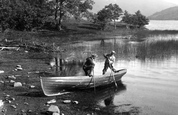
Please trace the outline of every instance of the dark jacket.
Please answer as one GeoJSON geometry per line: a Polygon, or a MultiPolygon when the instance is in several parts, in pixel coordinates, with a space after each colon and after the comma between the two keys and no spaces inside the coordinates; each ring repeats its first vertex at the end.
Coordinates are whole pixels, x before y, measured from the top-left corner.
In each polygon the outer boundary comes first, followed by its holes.
{"type": "Polygon", "coordinates": [[[86,57],[86,62],[84,63],[84,67],[89,67],[94,68],[95,64],[93,58],[92,57],[88,57],[87,59],[86,57]]]}

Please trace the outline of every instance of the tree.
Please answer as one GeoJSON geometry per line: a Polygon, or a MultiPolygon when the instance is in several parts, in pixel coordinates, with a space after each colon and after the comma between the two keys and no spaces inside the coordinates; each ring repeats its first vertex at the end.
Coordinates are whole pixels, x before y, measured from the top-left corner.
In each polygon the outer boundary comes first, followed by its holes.
{"type": "Polygon", "coordinates": [[[124,17],[123,16],[122,21],[130,25],[132,25],[138,28],[140,28],[148,24],[149,23],[149,19],[144,16],[144,14],[143,16],[139,10],[134,14],[132,14],[134,15],[130,14],[126,11],[125,10],[124,17]]]}
{"type": "Polygon", "coordinates": [[[116,20],[118,20],[118,19],[121,15],[123,11],[122,10],[117,4],[108,4],[110,5],[104,7],[107,9],[108,9],[111,14],[111,20],[114,20],[114,25],[116,30],[116,20]]]}
{"type": "Polygon", "coordinates": [[[55,23],[56,21],[56,28],[60,30],[62,29],[62,23],[61,25],[64,16],[79,18],[79,17],[83,15],[81,14],[87,13],[89,9],[91,10],[94,3],[92,0],[54,0],[50,1],[50,2],[52,10],[53,8],[55,23]]]}
{"type": "Polygon", "coordinates": [[[33,28],[40,27],[44,27],[44,25],[52,24],[54,21],[54,25],[56,25],[56,28],[60,30],[62,29],[61,25],[63,25],[61,23],[65,16],[66,17],[73,17],[77,19],[78,19],[90,13],[89,10],[91,10],[94,3],[92,0],[1,0],[0,3],[0,23],[3,30],[7,28],[17,29],[20,30],[30,30],[33,28]],[[55,21],[52,20],[53,16],[55,21]]]}
{"type": "Polygon", "coordinates": [[[135,16],[135,21],[134,25],[137,25],[138,27],[139,28],[144,26],[145,25],[149,24],[149,19],[145,17],[147,16],[142,15],[140,11],[139,10],[135,13],[134,18],[135,16]]]}
{"type": "Polygon", "coordinates": [[[4,30],[7,28],[15,29],[20,30],[31,30],[32,28],[39,27],[43,25],[43,20],[50,14],[49,9],[46,3],[48,1],[46,0],[10,0],[1,0],[0,3],[0,22],[2,30],[4,30]]]}
{"type": "Polygon", "coordinates": [[[108,5],[107,5],[101,10],[97,13],[97,19],[100,24],[101,22],[102,28],[103,29],[104,29],[107,23],[113,20],[114,21],[114,25],[116,29],[116,25],[115,21],[118,20],[118,19],[122,13],[122,9],[116,4],[110,4],[108,5]]]}
{"type": "Polygon", "coordinates": [[[97,17],[96,21],[100,26],[102,30],[104,30],[106,25],[110,20],[111,22],[110,16],[111,18],[111,12],[110,14],[109,10],[103,9],[101,10],[97,13],[97,17]]]}

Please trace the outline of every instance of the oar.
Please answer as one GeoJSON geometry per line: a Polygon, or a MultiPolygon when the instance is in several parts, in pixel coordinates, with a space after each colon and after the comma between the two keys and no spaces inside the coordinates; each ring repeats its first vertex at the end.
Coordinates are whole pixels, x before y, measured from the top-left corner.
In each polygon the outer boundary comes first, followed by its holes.
{"type": "Polygon", "coordinates": [[[110,68],[112,76],[116,87],[118,87],[116,81],[112,70],[110,68]]]}
{"type": "Polygon", "coordinates": [[[93,76],[94,88],[94,92],[95,90],[95,83],[94,72],[94,68],[93,70],[93,76]]]}

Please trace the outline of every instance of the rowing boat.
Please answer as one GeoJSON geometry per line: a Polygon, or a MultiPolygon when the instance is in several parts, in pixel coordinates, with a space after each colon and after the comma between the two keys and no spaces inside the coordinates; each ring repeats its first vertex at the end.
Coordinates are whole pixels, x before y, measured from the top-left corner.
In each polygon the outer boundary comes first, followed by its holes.
{"type": "Polygon", "coordinates": [[[74,89],[72,88],[79,89],[87,89],[97,87],[104,86],[121,81],[122,76],[125,74],[126,74],[127,70],[126,69],[123,69],[119,70],[115,73],[110,74],[108,73],[104,75],[96,75],[92,77],[86,76],[67,76],[61,77],[63,76],[57,77],[40,77],[41,86],[43,91],[46,96],[50,96],[59,95],[60,92],[58,91],[69,89],[74,89]]]}

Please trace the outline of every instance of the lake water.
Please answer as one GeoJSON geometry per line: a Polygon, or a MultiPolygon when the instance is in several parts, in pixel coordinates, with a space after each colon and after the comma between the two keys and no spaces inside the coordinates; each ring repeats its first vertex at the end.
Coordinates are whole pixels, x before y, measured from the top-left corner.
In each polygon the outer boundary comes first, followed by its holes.
{"type": "MultiPolygon", "coordinates": [[[[125,88],[122,87],[119,91],[114,93],[110,98],[112,98],[113,102],[111,106],[106,106],[104,98],[99,100],[94,103],[107,110],[112,107],[112,112],[116,114],[117,113],[129,114],[150,115],[174,115],[178,114],[178,90],[177,92],[178,86],[178,50],[178,35],[163,35],[156,35],[148,36],[146,41],[141,42],[131,41],[123,39],[116,39],[102,40],[83,42],[72,44],[70,44],[70,47],[66,47],[67,51],[70,51],[66,54],[63,54],[70,60],[74,60],[81,59],[83,60],[92,53],[95,53],[99,56],[96,60],[96,64],[94,72],[95,75],[100,75],[104,66],[104,60],[103,53],[107,53],[112,50],[116,50],[116,62],[113,66],[118,69],[126,68],[128,73],[122,77],[122,82],[125,88]]],[[[79,67],[69,71],[74,74],[74,70],[76,75],[81,75],[83,70],[79,67]]],[[[88,103],[90,106],[90,100],[88,103]]],[[[107,71],[110,72],[110,70],[107,71]]]]}
{"type": "Polygon", "coordinates": [[[147,27],[146,28],[150,29],[151,30],[178,30],[178,21],[172,20],[169,21],[165,20],[150,20],[149,24],[145,26],[147,27]]]}
{"type": "MultiPolygon", "coordinates": [[[[96,91],[84,92],[77,92],[73,94],[74,96],[72,100],[76,100],[80,103],[77,105],[73,105],[78,109],[79,108],[85,111],[91,110],[93,113],[99,113],[96,115],[112,115],[116,114],[131,115],[178,115],[178,75],[178,34],[161,34],[157,35],[150,35],[146,37],[147,40],[141,42],[126,40],[128,39],[112,39],[104,40],[104,39],[93,41],[87,41],[68,44],[64,44],[61,48],[66,49],[62,54],[58,54],[52,53],[49,57],[44,54],[25,52],[0,51],[1,66],[0,70],[4,70],[5,74],[8,73],[17,75],[17,80],[24,79],[25,84],[32,84],[36,86],[36,89],[31,89],[32,94],[38,90],[41,89],[39,81],[39,77],[37,77],[36,72],[41,71],[50,71],[55,72],[55,69],[49,70],[49,66],[48,63],[50,62],[51,56],[56,57],[62,58],[69,62],[72,60],[79,62],[84,60],[93,53],[97,54],[96,65],[94,70],[94,74],[98,75],[102,74],[102,70],[104,66],[104,59],[103,54],[108,53],[112,50],[116,50],[116,61],[114,65],[115,69],[127,69],[127,73],[123,76],[121,84],[117,88],[114,86],[96,91]],[[14,67],[19,64],[23,66],[23,71],[14,71],[14,67]]],[[[15,90],[10,87],[6,87],[1,83],[1,91],[5,91],[0,93],[0,99],[4,95],[3,93],[7,94],[12,92],[16,94],[17,98],[16,99],[24,100],[28,101],[29,97],[35,99],[34,101],[30,102],[29,106],[25,106],[25,109],[33,108],[39,110],[43,107],[44,103],[44,98],[38,96],[32,95],[28,95],[23,96],[21,93],[28,90],[25,89],[15,90]],[[4,88],[4,87],[8,89],[6,90],[4,88]],[[19,98],[19,94],[21,94],[19,98]]],[[[79,75],[83,74],[82,66],[77,64],[70,64],[63,66],[62,71],[55,73],[62,76],[75,75],[79,75]]],[[[175,26],[175,30],[177,25],[170,23],[175,26]]],[[[13,109],[10,105],[9,110],[13,109]]],[[[6,75],[2,75],[1,78],[2,78],[6,75]]],[[[111,72],[109,69],[107,72],[111,72]]],[[[12,110],[12,114],[13,112],[16,110],[12,110]]],[[[24,104],[21,105],[23,108],[24,104]]],[[[160,27],[158,23],[158,28],[160,27]]],[[[55,99],[60,98],[60,96],[55,99]]]]}

